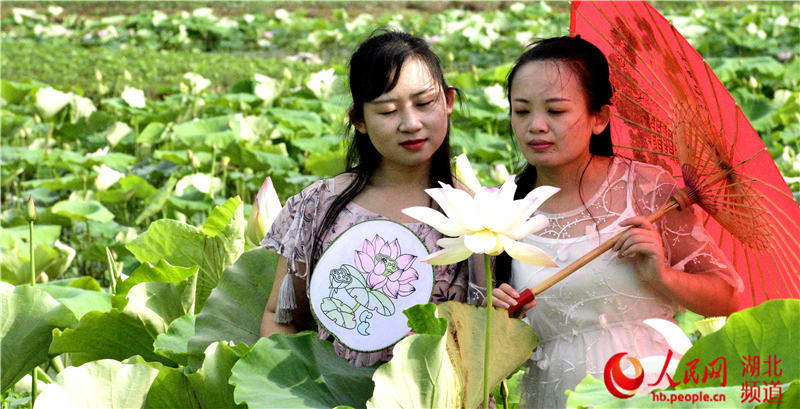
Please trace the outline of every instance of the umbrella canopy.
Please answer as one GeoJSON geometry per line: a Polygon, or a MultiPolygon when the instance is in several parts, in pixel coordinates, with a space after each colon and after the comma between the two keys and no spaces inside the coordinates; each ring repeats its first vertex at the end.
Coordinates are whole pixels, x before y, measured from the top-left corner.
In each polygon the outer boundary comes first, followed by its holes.
{"type": "Polygon", "coordinates": [[[681,186],[688,184],[697,189],[706,229],[725,253],[743,279],[745,287],[739,307],[746,308],[774,298],[800,298],[800,208],[761,140],[739,107],[697,51],[680,35],[676,29],[647,2],[574,1],[571,6],[571,33],[590,41],[603,51],[609,62],[611,81],[615,91],[612,101],[612,139],[617,153],[636,160],[659,165],[671,172],[681,186]]]}

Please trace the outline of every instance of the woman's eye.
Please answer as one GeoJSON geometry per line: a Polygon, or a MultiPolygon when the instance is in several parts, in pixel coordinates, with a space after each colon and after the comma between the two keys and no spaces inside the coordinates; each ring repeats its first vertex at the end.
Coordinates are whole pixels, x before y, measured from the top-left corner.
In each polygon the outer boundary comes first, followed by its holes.
{"type": "Polygon", "coordinates": [[[392,110],[390,111],[380,112],[377,114],[382,115],[389,115],[395,112],[396,112],[396,110],[392,110]]]}
{"type": "Polygon", "coordinates": [[[429,100],[431,101],[417,103],[416,105],[419,106],[425,106],[430,105],[433,101],[434,100],[429,100]]]}
{"type": "Polygon", "coordinates": [[[516,115],[524,115],[529,113],[529,111],[527,110],[515,110],[514,113],[516,115]]]}
{"type": "Polygon", "coordinates": [[[552,109],[547,111],[552,115],[556,115],[561,114],[565,112],[564,110],[556,110],[552,109]]]}

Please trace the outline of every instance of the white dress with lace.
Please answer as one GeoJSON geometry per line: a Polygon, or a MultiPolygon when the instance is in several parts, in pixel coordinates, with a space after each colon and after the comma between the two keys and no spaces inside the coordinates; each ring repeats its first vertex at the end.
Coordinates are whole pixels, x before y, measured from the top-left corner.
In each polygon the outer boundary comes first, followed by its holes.
{"type": "MultiPolygon", "coordinates": [[[[639,278],[630,259],[619,259],[615,252],[608,251],[559,283],[537,296],[537,304],[524,318],[536,332],[542,342],[526,364],[527,369],[520,384],[522,399],[521,407],[560,408],[567,406],[565,391],[573,389],[588,373],[602,380],[604,365],[613,354],[625,352],[640,359],[649,356],[666,354],[669,348],[663,336],[641,321],[648,318],[672,319],[679,306],[664,297],[639,278]]],[[[563,268],[621,230],[619,222],[635,215],[648,215],[665,203],[677,187],[671,175],[659,167],[616,157],[612,161],[605,184],[581,208],[559,214],[547,214],[551,224],[548,228],[522,240],[544,250],[563,268]]],[[[713,274],[721,276],[740,292],[742,288],[741,278],[729,267],[725,257],[705,231],[694,210],[675,210],[655,224],[661,234],[667,264],[678,270],[699,274],[713,274]]],[[[560,269],[538,267],[512,260],[510,284],[517,290],[533,287],[560,269]]],[[[642,389],[657,379],[657,374],[647,374],[642,389]]]]}

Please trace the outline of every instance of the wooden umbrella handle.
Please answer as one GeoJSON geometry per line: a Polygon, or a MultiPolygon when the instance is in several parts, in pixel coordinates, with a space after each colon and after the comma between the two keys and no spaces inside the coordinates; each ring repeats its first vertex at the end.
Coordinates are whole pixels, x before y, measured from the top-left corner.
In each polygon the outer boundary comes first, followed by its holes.
{"type": "MultiPolygon", "coordinates": [[[[519,298],[516,299],[518,303],[507,310],[511,316],[517,309],[533,300],[535,296],[546,290],[562,280],[613,247],[626,231],[632,228],[632,226],[620,232],[574,262],[551,276],[536,286],[526,290],[521,293],[519,298]],[[525,298],[521,297],[525,293],[525,298]]],[[[670,201],[655,212],[647,217],[647,220],[652,223],[664,216],[664,215],[669,212],[682,206],[674,196],[670,201]]]]}

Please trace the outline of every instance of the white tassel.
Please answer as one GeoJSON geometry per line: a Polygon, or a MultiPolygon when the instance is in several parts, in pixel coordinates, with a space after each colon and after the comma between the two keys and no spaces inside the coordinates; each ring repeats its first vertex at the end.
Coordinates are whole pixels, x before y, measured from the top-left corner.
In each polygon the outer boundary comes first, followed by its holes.
{"type": "Polygon", "coordinates": [[[276,313],[273,320],[278,323],[288,323],[292,321],[292,312],[296,307],[295,297],[293,284],[291,274],[287,273],[282,280],[277,304],[276,313]]]}

